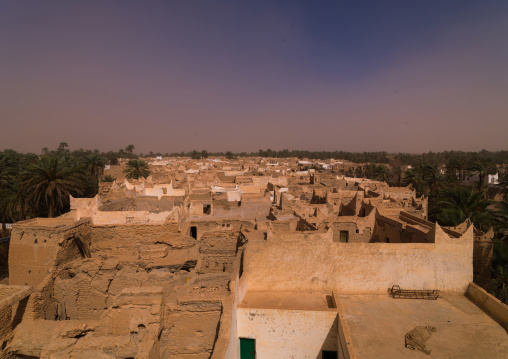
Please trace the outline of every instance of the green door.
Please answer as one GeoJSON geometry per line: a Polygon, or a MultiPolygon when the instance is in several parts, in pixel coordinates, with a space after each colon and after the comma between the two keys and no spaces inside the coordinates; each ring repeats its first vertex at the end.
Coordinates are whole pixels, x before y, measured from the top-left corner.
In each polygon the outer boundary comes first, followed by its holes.
{"type": "Polygon", "coordinates": [[[255,359],[256,355],[255,354],[255,339],[245,338],[240,338],[240,359],[255,359]]]}

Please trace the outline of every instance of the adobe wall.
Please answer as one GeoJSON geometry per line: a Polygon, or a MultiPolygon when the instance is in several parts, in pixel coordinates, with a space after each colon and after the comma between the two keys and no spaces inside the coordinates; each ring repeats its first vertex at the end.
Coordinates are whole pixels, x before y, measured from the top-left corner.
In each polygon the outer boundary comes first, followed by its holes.
{"type": "Polygon", "coordinates": [[[71,212],[76,219],[91,218],[94,225],[106,225],[139,224],[163,224],[168,221],[180,221],[184,215],[183,210],[180,206],[175,206],[172,210],[168,211],[155,212],[149,211],[102,211],[98,209],[103,205],[99,195],[93,198],[76,198],[70,197],[71,212]]]}
{"type": "Polygon", "coordinates": [[[164,224],[168,220],[180,220],[181,209],[179,207],[175,207],[170,211],[159,212],[139,211],[101,211],[97,210],[92,216],[92,218],[94,225],[104,225],[136,223],[164,224]]]}
{"type": "Polygon", "coordinates": [[[356,222],[335,222],[330,226],[333,230],[333,242],[340,242],[340,231],[348,231],[348,243],[369,243],[372,238],[372,228],[368,227],[360,229],[356,222]]]}
{"type": "Polygon", "coordinates": [[[187,233],[185,234],[191,235],[191,227],[196,227],[197,233],[197,240],[201,240],[205,233],[218,232],[224,232],[225,234],[233,232],[239,232],[241,228],[254,229],[254,225],[252,220],[223,219],[216,219],[210,218],[205,220],[201,220],[194,219],[187,221],[185,225],[182,230],[182,233],[187,233]]]}
{"type": "Polygon", "coordinates": [[[257,218],[267,216],[270,210],[271,202],[264,198],[260,200],[242,201],[240,207],[237,202],[232,202],[222,203],[218,201],[214,201],[213,216],[214,218],[208,218],[213,220],[222,219],[236,219],[240,220],[253,221],[257,218]]]}
{"type": "Polygon", "coordinates": [[[164,315],[164,328],[160,334],[161,354],[160,358],[210,358],[212,353],[219,329],[219,325],[222,313],[222,307],[221,300],[200,298],[200,299],[178,300],[177,305],[168,307],[164,315]]]}
{"type": "Polygon", "coordinates": [[[90,231],[89,219],[76,222],[66,222],[59,224],[60,219],[35,219],[14,224],[10,243],[9,264],[9,284],[18,285],[27,285],[35,287],[42,283],[45,277],[52,273],[57,266],[83,256],[74,238],[76,234],[89,245],[90,231]]]}
{"type": "Polygon", "coordinates": [[[120,257],[124,260],[135,261],[139,259],[143,259],[145,253],[142,253],[142,246],[156,246],[154,247],[145,247],[155,250],[157,246],[162,247],[168,247],[180,248],[189,246],[187,237],[179,233],[179,225],[176,223],[167,223],[163,225],[141,225],[133,224],[98,226],[91,227],[90,235],[92,252],[96,252],[100,256],[105,258],[114,257],[120,257]]]}
{"type": "MultiPolygon", "coordinates": [[[[384,216],[378,216],[376,220],[376,225],[374,229],[373,238],[374,242],[404,243],[431,243],[435,240],[428,232],[410,224],[384,216]]],[[[425,222],[425,226],[428,226],[429,222],[425,222]]]]}
{"type": "Polygon", "coordinates": [[[474,303],[479,307],[488,313],[493,318],[500,323],[508,323],[508,306],[492,295],[486,292],[485,290],[474,283],[470,283],[468,287],[466,292],[466,296],[474,303]]]}
{"type": "Polygon", "coordinates": [[[202,260],[202,264],[199,269],[202,272],[230,272],[232,268],[240,238],[239,237],[240,233],[236,231],[232,232],[219,232],[205,233],[200,244],[199,249],[202,260]]]}
{"type": "Polygon", "coordinates": [[[415,198],[415,191],[416,190],[405,187],[391,187],[383,189],[383,194],[392,198],[402,200],[409,200],[413,198],[415,198]]]}
{"type": "Polygon", "coordinates": [[[340,231],[348,231],[349,235],[349,243],[369,243],[372,239],[375,227],[375,211],[371,211],[369,215],[365,217],[351,216],[334,217],[329,225],[333,230],[333,238],[334,242],[340,242],[340,231]]]}
{"type": "Polygon", "coordinates": [[[2,351],[0,354],[0,358],[6,358],[5,354],[3,350],[8,342],[12,339],[14,328],[20,323],[26,307],[28,297],[31,292],[31,288],[26,286],[22,286],[0,285],[0,347],[2,351]]]}
{"type": "Polygon", "coordinates": [[[337,313],[333,311],[324,311],[265,309],[237,308],[238,338],[251,338],[256,339],[256,357],[269,359],[290,358],[311,358],[322,359],[322,350],[337,351],[337,331],[337,313]]]}
{"type": "Polygon", "coordinates": [[[249,276],[249,291],[331,291],[348,294],[386,293],[387,288],[397,284],[406,289],[436,289],[449,292],[464,293],[473,276],[473,236],[472,227],[460,238],[451,238],[438,226],[435,231],[436,243],[423,244],[361,243],[337,243],[329,239],[296,240],[252,241],[247,244],[245,251],[245,270],[249,276]]]}
{"type": "Polygon", "coordinates": [[[242,301],[248,289],[248,275],[243,270],[243,248],[240,248],[234,263],[232,273],[231,279],[229,283],[230,294],[222,300],[222,315],[220,320],[217,338],[211,359],[237,359],[239,355],[238,324],[238,314],[237,307],[242,301]]]}

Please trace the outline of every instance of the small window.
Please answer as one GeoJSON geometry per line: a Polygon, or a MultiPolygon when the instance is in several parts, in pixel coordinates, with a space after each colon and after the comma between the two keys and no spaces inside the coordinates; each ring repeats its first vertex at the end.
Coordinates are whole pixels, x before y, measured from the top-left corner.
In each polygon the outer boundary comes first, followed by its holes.
{"type": "Polygon", "coordinates": [[[191,237],[194,237],[192,238],[197,239],[197,227],[195,226],[191,226],[190,229],[190,233],[191,237]]]}
{"type": "Polygon", "coordinates": [[[348,243],[349,235],[349,231],[340,231],[340,242],[343,243],[348,243]]]}
{"type": "Polygon", "coordinates": [[[390,241],[388,237],[385,237],[385,243],[390,243],[390,241]]]}
{"type": "Polygon", "coordinates": [[[356,233],[358,234],[359,233],[359,229],[356,229],[356,233]]]}
{"type": "Polygon", "coordinates": [[[207,214],[207,215],[211,214],[211,205],[203,205],[203,214],[207,214]]]}

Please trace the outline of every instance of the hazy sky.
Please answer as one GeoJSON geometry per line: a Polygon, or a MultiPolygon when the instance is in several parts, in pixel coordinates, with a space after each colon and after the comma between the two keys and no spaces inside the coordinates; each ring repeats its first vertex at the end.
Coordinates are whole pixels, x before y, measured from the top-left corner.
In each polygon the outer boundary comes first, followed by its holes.
{"type": "Polygon", "coordinates": [[[118,1],[0,1],[0,150],[8,148],[39,153],[42,147],[56,148],[59,142],[66,141],[72,148],[115,150],[134,143],[137,152],[175,152],[206,149],[210,151],[256,151],[262,148],[323,150],[413,152],[452,150],[508,150],[508,1],[427,0],[423,1],[242,0],[118,1]]]}

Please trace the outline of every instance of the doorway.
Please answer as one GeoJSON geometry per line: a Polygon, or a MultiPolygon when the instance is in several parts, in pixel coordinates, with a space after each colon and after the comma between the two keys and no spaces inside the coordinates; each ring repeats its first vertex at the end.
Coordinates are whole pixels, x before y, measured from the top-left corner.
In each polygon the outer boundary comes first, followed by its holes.
{"type": "Polygon", "coordinates": [[[336,351],[323,350],[322,353],[322,359],[338,359],[338,352],[336,351]]]}
{"type": "Polygon", "coordinates": [[[190,233],[191,237],[194,237],[192,238],[197,239],[197,227],[195,226],[191,226],[190,229],[190,233]]]}
{"type": "Polygon", "coordinates": [[[255,343],[255,339],[247,338],[240,338],[240,359],[254,359],[256,358],[255,343]]]}

